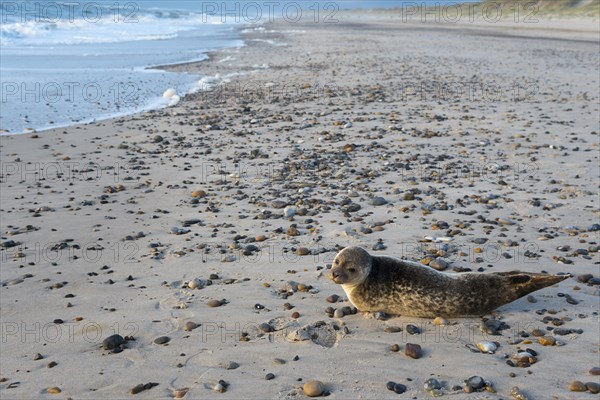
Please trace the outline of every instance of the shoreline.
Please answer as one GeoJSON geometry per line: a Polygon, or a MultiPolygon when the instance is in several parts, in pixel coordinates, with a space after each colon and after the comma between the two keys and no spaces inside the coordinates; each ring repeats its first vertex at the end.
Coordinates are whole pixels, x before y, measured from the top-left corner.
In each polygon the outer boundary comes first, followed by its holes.
{"type": "Polygon", "coordinates": [[[470,34],[465,30],[414,30],[377,13],[360,13],[336,25],[280,22],[245,33],[246,47],[217,50],[202,62],[167,67],[179,72],[203,70],[209,76],[243,73],[217,83],[215,91],[186,95],[176,106],[94,123],[0,138],[2,220],[0,287],[2,342],[0,394],[4,398],[265,398],[282,399],[304,398],[302,385],[313,378],[324,382],[330,398],[400,398],[385,387],[388,380],[406,385],[405,397],[430,399],[423,383],[434,377],[442,386],[443,398],[484,397],[491,400],[507,399],[515,386],[530,398],[588,400],[594,394],[569,390],[573,381],[598,382],[598,315],[600,248],[600,205],[596,202],[599,124],[597,121],[600,78],[593,74],[599,62],[596,43],[519,39],[470,34]],[[398,316],[384,320],[340,311],[350,305],[340,287],[327,280],[327,268],[341,247],[359,244],[373,254],[407,258],[453,273],[491,273],[515,270],[570,274],[571,279],[494,310],[495,329],[479,318],[457,318],[439,326],[431,320],[398,316]],[[464,382],[475,375],[491,382],[496,393],[464,394],[464,382]],[[535,362],[520,368],[506,363],[524,349],[536,351],[535,362]],[[103,348],[103,340],[114,334],[133,337],[115,351],[103,348]],[[493,354],[470,351],[478,342],[497,342],[500,348],[493,354]],[[422,346],[420,359],[405,355],[408,343],[422,346]],[[328,307],[341,310],[331,317],[328,307]]]}
{"type": "MultiPolygon", "coordinates": [[[[578,16],[553,16],[543,15],[539,17],[552,18],[541,23],[531,23],[527,24],[504,18],[491,24],[481,19],[467,22],[423,22],[414,17],[405,20],[402,12],[394,9],[366,9],[364,10],[342,10],[340,15],[350,18],[357,22],[346,22],[361,30],[365,25],[360,25],[363,18],[361,14],[366,14],[367,18],[372,17],[378,18],[385,14],[392,18],[389,23],[399,22],[401,27],[408,30],[437,31],[461,31],[465,34],[501,38],[555,40],[586,43],[593,42],[600,42],[600,29],[597,24],[598,18],[578,16]],[[586,24],[578,29],[569,29],[565,26],[573,22],[586,24]]],[[[54,129],[62,129],[70,127],[117,119],[156,110],[166,109],[170,107],[166,102],[161,106],[148,105],[134,111],[115,114],[98,119],[94,118],[74,123],[66,123],[61,125],[28,129],[22,132],[0,132],[0,136],[20,135],[44,132],[54,129]]],[[[143,67],[138,67],[144,70],[151,70],[184,73],[201,76],[201,68],[204,62],[217,55],[229,48],[237,48],[241,46],[233,46],[209,51],[203,54],[207,57],[201,60],[188,61],[172,64],[161,64],[143,67]]],[[[243,46],[248,44],[242,32],[271,25],[267,23],[261,23],[256,25],[248,24],[235,27],[243,46]]],[[[192,86],[182,97],[190,96],[203,90],[192,86]]],[[[158,97],[151,104],[158,103],[162,97],[158,97]]],[[[396,30],[398,25],[389,27],[396,30]]],[[[277,22],[285,24],[284,19],[277,22]]],[[[281,38],[280,34],[273,38],[281,38]]],[[[247,37],[254,37],[250,33],[247,37]]],[[[208,75],[201,78],[212,76],[208,75]]]]}

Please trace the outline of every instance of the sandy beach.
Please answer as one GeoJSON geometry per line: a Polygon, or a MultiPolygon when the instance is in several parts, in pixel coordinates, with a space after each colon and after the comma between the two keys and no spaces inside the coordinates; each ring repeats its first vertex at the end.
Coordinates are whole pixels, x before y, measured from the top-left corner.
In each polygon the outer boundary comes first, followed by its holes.
{"type": "Polygon", "coordinates": [[[477,24],[422,23],[388,11],[340,13],[338,23],[280,21],[242,29],[245,46],[211,53],[208,61],[166,67],[215,77],[210,89],[185,96],[176,106],[117,119],[30,134],[0,137],[2,230],[0,282],[1,326],[0,397],[7,399],[151,398],[278,399],[306,398],[301,387],[313,379],[325,383],[324,396],[333,399],[426,399],[438,395],[452,399],[519,399],[515,386],[526,399],[594,399],[600,389],[600,322],[599,85],[598,20],[543,20],[529,27],[519,23],[477,24]],[[451,319],[438,326],[433,320],[405,317],[378,319],[371,315],[333,312],[351,306],[340,287],[326,277],[336,252],[348,245],[362,246],[374,254],[417,260],[448,273],[522,271],[572,275],[566,281],[504,306],[485,318],[451,319]],[[491,387],[476,393],[465,393],[465,379],[480,375],[491,387]],[[420,344],[423,353],[417,360],[406,355],[407,344],[420,344]],[[497,342],[492,354],[476,351],[479,342],[497,342]],[[389,381],[407,386],[401,395],[385,387],[389,381]],[[116,333],[126,342],[102,343],[116,333]],[[526,363],[514,356],[528,350],[526,363]]]}

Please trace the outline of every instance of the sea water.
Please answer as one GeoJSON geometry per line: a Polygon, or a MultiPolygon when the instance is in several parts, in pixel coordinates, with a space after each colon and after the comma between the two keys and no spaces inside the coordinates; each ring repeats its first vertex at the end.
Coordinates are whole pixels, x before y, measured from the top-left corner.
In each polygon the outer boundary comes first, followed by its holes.
{"type": "Polygon", "coordinates": [[[198,84],[204,80],[201,71],[198,75],[169,72],[152,67],[156,66],[204,60],[208,51],[222,48],[243,46],[239,33],[239,25],[259,25],[276,18],[285,18],[292,23],[301,13],[320,23],[335,23],[337,11],[347,8],[395,7],[414,4],[453,3],[448,0],[432,0],[413,2],[392,0],[378,1],[205,1],[195,0],[81,1],[2,1],[0,6],[0,134],[13,134],[103,119],[173,105],[173,97],[165,98],[162,93],[172,87],[178,96],[199,89],[198,84]]]}

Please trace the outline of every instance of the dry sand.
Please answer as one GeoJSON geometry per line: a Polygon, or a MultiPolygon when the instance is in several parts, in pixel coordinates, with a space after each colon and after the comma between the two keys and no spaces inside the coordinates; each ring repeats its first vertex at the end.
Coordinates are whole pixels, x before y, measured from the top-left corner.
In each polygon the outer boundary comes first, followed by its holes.
{"type": "Polygon", "coordinates": [[[1,398],[171,398],[175,389],[190,388],[185,398],[302,398],[302,383],[315,378],[324,382],[330,399],[429,398],[422,385],[430,377],[442,382],[444,397],[456,399],[506,399],[517,385],[529,399],[591,399],[597,395],[569,391],[571,381],[598,382],[588,371],[599,366],[599,228],[598,223],[599,60],[597,31],[556,21],[517,31],[497,25],[463,26],[405,23],[395,14],[358,12],[341,16],[338,24],[280,22],[243,31],[248,46],[214,53],[209,61],[172,68],[222,77],[213,91],[187,96],[175,107],[92,124],[1,139],[2,260],[0,293],[2,333],[1,398]],[[429,320],[401,317],[382,320],[359,314],[330,319],[324,309],[348,306],[349,302],[327,303],[327,296],[344,292],[326,278],[327,265],[342,246],[362,245],[374,253],[427,261],[442,256],[449,264],[447,271],[523,271],[573,274],[572,279],[500,308],[494,317],[509,326],[494,337],[481,332],[482,319],[458,319],[438,327],[429,320]],[[457,387],[476,374],[491,382],[497,393],[467,394],[457,387]],[[537,352],[537,362],[527,367],[509,367],[506,360],[527,347],[537,352]],[[120,353],[102,349],[102,340],[113,334],[132,337],[120,353]],[[495,354],[474,353],[468,348],[484,339],[500,344],[495,354]],[[536,328],[552,336],[562,345],[542,346],[533,334],[536,328]],[[407,343],[421,344],[424,356],[415,360],[403,354],[407,343]],[[408,386],[401,396],[385,389],[389,380],[408,386]],[[138,395],[130,394],[132,387],[151,382],[159,384],[138,395]],[[186,286],[195,278],[213,282],[201,289],[186,286]],[[230,384],[223,394],[212,390],[220,379],[230,384]],[[188,320],[202,325],[188,332],[182,328],[188,320]],[[227,303],[213,309],[207,302],[224,298],[227,303]],[[156,337],[169,336],[167,345],[154,344],[156,337]],[[573,331],[565,335],[549,332],[554,327],[573,331]],[[420,333],[409,335],[409,323],[419,327],[420,333]]]}

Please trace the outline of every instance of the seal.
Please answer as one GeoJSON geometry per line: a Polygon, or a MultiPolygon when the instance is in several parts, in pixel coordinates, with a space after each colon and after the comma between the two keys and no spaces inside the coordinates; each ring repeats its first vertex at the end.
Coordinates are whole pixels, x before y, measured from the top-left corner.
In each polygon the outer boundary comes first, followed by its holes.
{"type": "Polygon", "coordinates": [[[390,314],[428,318],[482,316],[490,311],[520,298],[530,293],[562,281],[569,277],[516,271],[480,274],[476,273],[451,274],[440,272],[419,263],[401,260],[386,256],[373,256],[361,247],[348,247],[337,253],[328,276],[333,282],[340,284],[351,302],[359,311],[370,312],[383,312],[390,314]]]}

